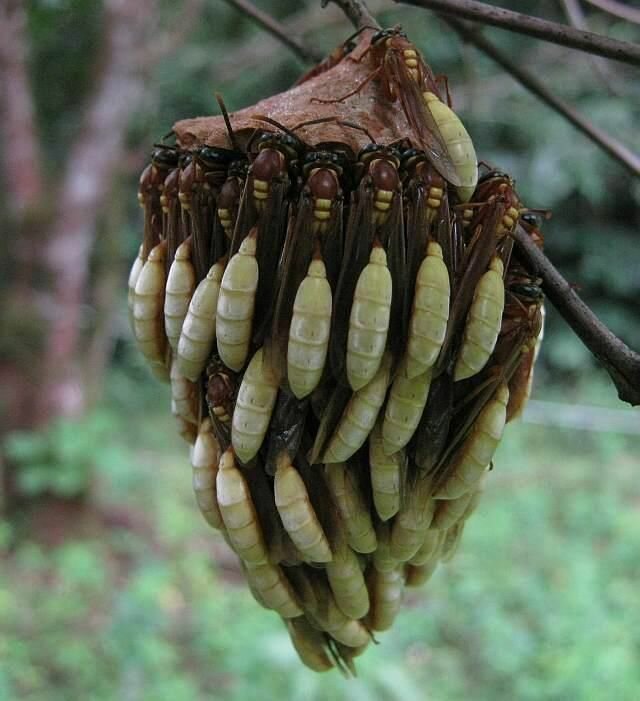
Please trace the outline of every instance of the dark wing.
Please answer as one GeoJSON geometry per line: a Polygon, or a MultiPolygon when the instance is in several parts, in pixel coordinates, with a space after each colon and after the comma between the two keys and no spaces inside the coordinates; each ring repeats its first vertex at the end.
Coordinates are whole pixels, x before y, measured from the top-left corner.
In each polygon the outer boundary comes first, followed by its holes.
{"type": "Polygon", "coordinates": [[[257,346],[262,346],[270,328],[278,282],[278,268],[285,242],[290,209],[290,181],[287,174],[274,179],[271,183],[271,193],[265,207],[258,217],[258,224],[256,259],[258,264],[259,276],[255,302],[253,342],[257,346]]]}
{"type": "Polygon", "coordinates": [[[471,223],[474,228],[474,235],[466,249],[461,267],[454,281],[451,306],[445,339],[437,362],[434,370],[436,374],[448,366],[455,352],[478,281],[487,269],[496,248],[496,231],[504,212],[504,204],[493,202],[486,206],[489,212],[483,207],[480,211],[483,216],[471,223]]]}
{"type": "Polygon", "coordinates": [[[360,274],[368,262],[375,232],[374,220],[373,189],[370,176],[365,176],[356,191],[351,194],[351,203],[346,233],[344,252],[333,303],[332,324],[329,355],[331,371],[338,382],[346,382],[345,367],[349,320],[356,285],[360,274]]]}
{"type": "Polygon", "coordinates": [[[455,186],[460,186],[462,182],[452,161],[441,131],[424,101],[421,88],[408,72],[400,55],[395,52],[388,52],[385,61],[387,65],[387,69],[396,85],[402,107],[408,122],[418,138],[418,146],[424,150],[429,160],[436,170],[449,182],[455,186]]]}
{"type": "Polygon", "coordinates": [[[268,475],[274,476],[278,466],[282,464],[293,464],[300,448],[306,423],[310,400],[306,398],[301,400],[297,398],[290,392],[284,389],[280,389],[276,405],[269,426],[268,443],[265,466],[268,475]]]}

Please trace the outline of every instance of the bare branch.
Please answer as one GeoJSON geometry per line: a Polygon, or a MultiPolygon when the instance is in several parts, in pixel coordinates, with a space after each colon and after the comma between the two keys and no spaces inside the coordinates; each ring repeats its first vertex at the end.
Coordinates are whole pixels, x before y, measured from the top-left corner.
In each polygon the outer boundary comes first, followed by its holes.
{"type": "Polygon", "coordinates": [[[640,157],[616,139],[588,121],[565,102],[553,94],[542,82],[529,72],[513,63],[509,57],[485,38],[476,30],[472,30],[462,22],[452,17],[443,14],[442,18],[460,34],[464,39],[489,56],[521,83],[525,87],[553,109],[560,114],[601,148],[623,165],[635,176],[640,176],[640,157]]]}
{"type": "Polygon", "coordinates": [[[473,0],[393,0],[398,3],[411,5],[434,10],[438,12],[487,24],[511,31],[528,35],[536,38],[634,65],[640,66],[640,45],[611,39],[592,32],[583,31],[564,25],[489,5],[473,0]]]}
{"type": "Polygon", "coordinates": [[[605,12],[633,23],[640,24],[640,10],[628,6],[615,0],[584,0],[588,3],[600,9],[605,12]]]}
{"type": "MultiPolygon", "coordinates": [[[[571,25],[580,30],[588,31],[589,27],[588,22],[579,0],[561,0],[564,10],[566,16],[571,25]]],[[[600,78],[600,82],[610,95],[615,96],[620,96],[617,91],[613,89],[612,84],[613,77],[610,65],[601,57],[590,55],[588,59],[591,65],[600,78]]]]}
{"type": "Polygon", "coordinates": [[[539,248],[535,245],[530,236],[522,227],[518,226],[513,236],[520,253],[532,269],[543,281],[542,286],[545,294],[593,355],[600,360],[617,388],[620,399],[634,406],[640,405],[640,354],[632,350],[605,326],[582,300],[539,248]]]}
{"type": "Polygon", "coordinates": [[[322,0],[322,6],[325,7],[330,1],[339,6],[357,30],[365,27],[380,28],[380,26],[367,7],[364,0],[322,0]]]}
{"type": "Polygon", "coordinates": [[[226,2],[234,7],[244,14],[250,17],[267,31],[277,38],[294,52],[298,58],[307,63],[316,63],[322,60],[323,56],[318,50],[305,46],[300,40],[295,37],[280,23],[268,14],[256,7],[248,0],[226,0],[226,2]]]}

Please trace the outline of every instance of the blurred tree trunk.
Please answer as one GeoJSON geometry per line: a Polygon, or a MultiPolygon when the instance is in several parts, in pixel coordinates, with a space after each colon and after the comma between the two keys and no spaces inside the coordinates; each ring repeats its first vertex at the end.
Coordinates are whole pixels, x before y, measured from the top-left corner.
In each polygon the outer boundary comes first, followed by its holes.
{"type": "MultiPolygon", "coordinates": [[[[45,185],[41,169],[41,149],[34,117],[34,101],[28,66],[29,42],[24,4],[18,0],[0,1],[0,77],[3,118],[2,176],[11,212],[9,234],[21,245],[12,247],[15,256],[8,262],[3,291],[10,317],[2,321],[4,339],[0,341],[0,439],[13,429],[38,429],[57,417],[77,417],[87,408],[88,394],[82,375],[85,344],[83,308],[86,299],[89,264],[100,215],[108,201],[111,187],[124,153],[124,137],[129,118],[144,95],[146,64],[138,60],[156,0],[104,0],[101,55],[96,62],[92,93],[88,96],[81,127],[68,151],[67,161],[56,171],[56,181],[45,185]]],[[[10,515],[20,500],[11,468],[5,461],[3,478],[4,510],[10,515]]],[[[92,366],[104,371],[104,363],[92,366]]]]}

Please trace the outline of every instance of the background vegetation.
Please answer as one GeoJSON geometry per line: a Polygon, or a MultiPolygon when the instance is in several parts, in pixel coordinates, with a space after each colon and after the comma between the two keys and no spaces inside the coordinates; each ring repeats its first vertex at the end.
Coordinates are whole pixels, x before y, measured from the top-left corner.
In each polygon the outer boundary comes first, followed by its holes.
{"type": "MultiPolygon", "coordinates": [[[[126,58],[132,72],[143,75],[118,144],[94,131],[96,145],[117,149],[117,162],[103,181],[90,222],[87,283],[80,288],[77,343],[71,361],[83,370],[83,401],[74,409],[34,410],[50,379],[37,373],[47,345],[39,334],[50,318],[26,314],[26,301],[39,296],[15,287],[47,241],[60,184],[81,137],[93,96],[104,76],[109,13],[118,0],[37,0],[26,4],[27,63],[42,179],[49,184],[28,207],[17,207],[14,192],[18,179],[5,120],[0,165],[0,205],[7,218],[0,248],[1,319],[0,380],[26,366],[24,393],[0,395],[4,509],[0,521],[0,700],[55,701],[77,697],[104,700],[402,699],[637,699],[640,686],[640,645],[638,436],[521,423],[508,429],[484,502],[466,532],[458,555],[420,591],[411,592],[394,629],[361,659],[359,680],[346,682],[335,673],[319,677],[301,667],[276,616],[258,608],[242,583],[234,558],[199,516],[191,495],[187,449],[173,431],[166,388],[155,385],[130,341],[125,312],[126,275],[140,238],[141,218],[135,197],[136,180],[152,144],[179,118],[214,112],[213,90],[221,91],[232,110],[290,86],[302,67],[286,50],[221,1],[151,2],[139,45],[126,58]]],[[[436,71],[448,74],[456,108],[469,128],[482,158],[511,172],[527,205],[553,208],[554,218],[544,227],[548,254],[606,322],[633,347],[640,348],[640,256],[637,252],[640,184],[487,60],[465,47],[432,15],[381,0],[370,3],[382,25],[403,24],[436,71]]],[[[640,86],[633,69],[495,30],[486,33],[599,125],[636,147],[640,86]]],[[[577,416],[587,404],[621,408],[611,387],[570,330],[551,311],[533,398],[574,404],[577,416]]],[[[352,31],[337,11],[321,11],[314,1],[263,0],[257,4],[291,25],[313,45],[328,51],[352,31]]],[[[583,5],[591,30],[638,42],[640,28],[583,5]]],[[[563,4],[531,1],[500,4],[564,22],[563,4]]],[[[50,275],[35,275],[37,293],[56,299],[50,275]]],[[[0,51],[0,74],[11,64],[0,51]]],[[[15,95],[5,90],[5,110],[15,95]]]]}

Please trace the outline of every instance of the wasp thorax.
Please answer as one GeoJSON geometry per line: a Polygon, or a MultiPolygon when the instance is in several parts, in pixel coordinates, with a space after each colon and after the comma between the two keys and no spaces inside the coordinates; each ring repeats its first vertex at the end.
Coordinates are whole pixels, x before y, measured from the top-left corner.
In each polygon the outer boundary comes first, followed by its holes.
{"type": "Polygon", "coordinates": [[[270,181],[276,177],[285,174],[286,170],[286,161],[284,155],[278,150],[274,148],[264,148],[259,153],[253,163],[251,170],[253,177],[253,195],[258,204],[265,200],[269,197],[270,189],[270,181]]]}
{"type": "Polygon", "coordinates": [[[179,169],[173,169],[167,176],[164,181],[160,198],[160,203],[164,212],[169,213],[169,204],[177,198],[179,187],[179,169]]]}

